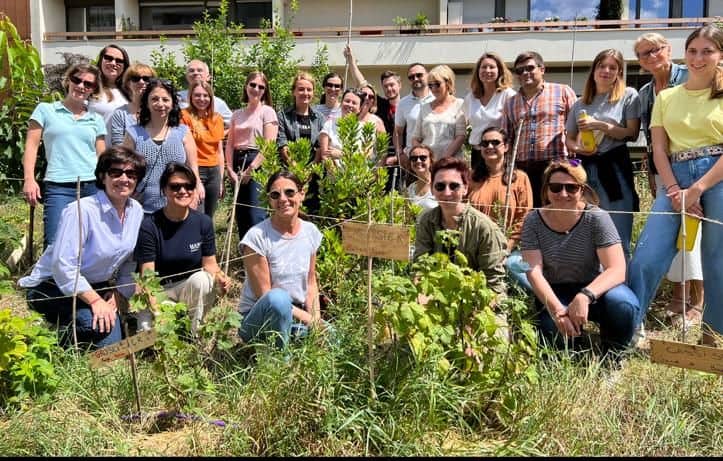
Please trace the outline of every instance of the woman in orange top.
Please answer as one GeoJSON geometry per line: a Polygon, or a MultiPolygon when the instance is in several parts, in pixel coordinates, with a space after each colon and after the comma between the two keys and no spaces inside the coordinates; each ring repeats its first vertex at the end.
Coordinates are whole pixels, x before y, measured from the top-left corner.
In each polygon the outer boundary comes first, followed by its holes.
{"type": "Polygon", "coordinates": [[[212,219],[219,200],[223,195],[224,156],[223,151],[224,126],[222,116],[214,110],[214,95],[212,87],[206,82],[193,82],[189,88],[189,106],[182,110],[182,123],[188,126],[195,142],[197,147],[200,178],[206,191],[205,199],[199,205],[199,211],[203,212],[212,219]]]}

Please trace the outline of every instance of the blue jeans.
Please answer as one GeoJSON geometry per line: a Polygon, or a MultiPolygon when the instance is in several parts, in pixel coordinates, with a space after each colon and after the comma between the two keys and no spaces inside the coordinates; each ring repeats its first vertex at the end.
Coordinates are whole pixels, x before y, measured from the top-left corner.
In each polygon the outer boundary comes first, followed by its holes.
{"type": "Polygon", "coordinates": [[[631,189],[620,168],[616,163],[612,165],[615,171],[615,175],[619,183],[623,198],[619,200],[611,201],[598,176],[598,168],[596,164],[590,164],[585,167],[588,177],[588,185],[598,194],[600,202],[599,207],[604,210],[612,212],[609,214],[619,234],[625,255],[627,261],[630,259],[630,247],[632,235],[633,221],[634,217],[632,213],[635,205],[635,191],[631,189]],[[628,213],[615,213],[615,211],[623,211],[628,213]]]}
{"type": "MultiPolygon", "coordinates": [[[[44,249],[54,242],[59,223],[63,209],[69,204],[76,200],[76,187],[75,183],[63,183],[45,182],[43,196],[43,211],[44,237],[43,239],[44,249]]],[[[81,182],[80,192],[80,196],[84,197],[92,195],[98,192],[94,181],[81,182]]]]}
{"type": "MultiPolygon", "coordinates": [[[[43,315],[48,322],[59,327],[60,339],[59,343],[64,347],[69,347],[73,344],[72,329],[72,297],[65,296],[52,281],[45,281],[39,285],[27,290],[27,301],[29,307],[43,315]],[[47,299],[49,298],[61,298],[59,299],[47,299]]],[[[93,329],[92,324],[93,313],[91,307],[78,297],[76,307],[76,331],[79,344],[90,345],[98,349],[119,342],[122,338],[121,319],[117,313],[114,327],[110,332],[102,333],[93,329]]],[[[103,293],[101,286],[107,287],[107,284],[94,284],[93,286],[102,297],[103,293]]]]}
{"type": "MultiPolygon", "coordinates": [[[[642,322],[661,281],[677,252],[676,243],[680,225],[680,214],[652,214],[656,212],[673,212],[671,201],[666,195],[658,193],[649,216],[639,239],[629,267],[628,276],[629,285],[640,301],[641,315],[637,322],[642,322]]],[[[704,299],[706,308],[703,317],[703,322],[719,333],[723,335],[723,284],[720,279],[723,268],[723,226],[710,222],[702,221],[701,252],[704,286],[704,299]]],[[[714,166],[720,157],[703,157],[697,159],[672,163],[673,173],[680,187],[688,188],[714,166]]],[[[719,182],[704,193],[701,198],[701,202],[705,217],[718,221],[723,221],[723,182],[719,182]]]]}
{"type": "MultiPolygon", "coordinates": [[[[261,186],[251,179],[248,183],[240,185],[236,202],[236,209],[235,214],[237,227],[239,234],[239,240],[242,240],[246,232],[255,225],[263,221],[266,217],[266,210],[259,208],[260,200],[261,186]]],[[[251,164],[258,154],[258,150],[237,151],[233,155],[233,169],[237,172],[251,164]]]]}
{"type": "Polygon", "coordinates": [[[257,339],[266,340],[269,336],[276,335],[276,347],[283,348],[288,342],[292,326],[292,299],[285,290],[278,288],[273,288],[261,297],[244,317],[238,334],[247,344],[257,339]]]}
{"type": "Polygon", "coordinates": [[[200,166],[199,171],[200,178],[205,190],[205,198],[199,205],[198,210],[209,216],[213,221],[213,216],[217,208],[219,193],[222,187],[221,175],[219,167],[217,166],[208,167],[200,166]]]}
{"type": "MultiPolygon", "coordinates": [[[[589,306],[588,320],[599,324],[601,345],[603,354],[609,351],[617,352],[626,348],[632,339],[640,309],[638,301],[633,292],[623,283],[609,290],[594,303],[589,306]]],[[[540,301],[536,299],[537,314],[536,318],[538,330],[543,338],[549,343],[559,347],[565,347],[565,339],[559,332],[549,313],[540,301]]],[[[554,293],[564,305],[568,305],[585,284],[551,284],[554,293]]],[[[574,347],[574,338],[570,338],[571,346],[574,347]]]]}
{"type": "Polygon", "coordinates": [[[534,293],[534,292],[527,278],[526,273],[529,269],[529,265],[524,261],[520,251],[518,250],[513,250],[505,261],[505,267],[514,283],[515,283],[529,293],[534,293]]]}

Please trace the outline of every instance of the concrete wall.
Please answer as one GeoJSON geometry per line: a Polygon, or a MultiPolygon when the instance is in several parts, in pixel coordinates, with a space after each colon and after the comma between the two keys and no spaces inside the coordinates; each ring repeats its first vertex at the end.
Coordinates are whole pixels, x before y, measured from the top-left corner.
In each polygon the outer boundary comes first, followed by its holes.
{"type": "MultiPolygon", "coordinates": [[[[413,21],[417,13],[421,11],[427,16],[431,24],[439,24],[438,0],[397,0],[391,3],[386,0],[358,0],[353,2],[352,27],[373,26],[394,26],[393,19],[397,16],[405,17],[413,21]]],[[[345,0],[333,2],[326,0],[302,0],[302,6],[295,16],[294,24],[298,27],[314,28],[316,27],[345,26],[349,24],[349,1],[345,0]]],[[[289,12],[284,13],[288,16],[289,12]]]]}
{"type": "Polygon", "coordinates": [[[713,17],[714,16],[723,16],[723,0],[709,0],[709,16],[713,17]]]}

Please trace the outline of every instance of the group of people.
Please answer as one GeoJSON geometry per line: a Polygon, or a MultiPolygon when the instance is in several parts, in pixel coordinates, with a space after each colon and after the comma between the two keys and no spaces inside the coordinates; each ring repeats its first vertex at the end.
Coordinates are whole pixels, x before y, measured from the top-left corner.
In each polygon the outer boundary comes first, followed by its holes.
{"type": "MultiPolygon", "coordinates": [[[[33,206],[43,197],[45,252],[31,274],[19,282],[28,289],[28,302],[53,322],[70,323],[69,314],[55,298],[79,292],[78,320],[94,345],[118,339],[116,291],[106,289],[128,278],[132,270],[158,270],[169,296],[188,303],[194,332],[213,303],[214,286],[227,291],[230,281],[216,263],[212,216],[224,191],[224,174],[239,185],[236,219],[247,276],[241,300],[242,338],[249,341],[262,332],[276,332],[279,346],[286,343],[294,322],[307,327],[320,323],[314,259],[322,237],[316,226],[298,216],[302,205],[313,207],[314,184],[305,185],[285,170],[273,175],[265,187],[272,215],[259,206],[260,187],[250,175],[264,161],[255,139],[276,141],[282,164],[289,164],[288,143],[304,138],[310,141],[309,163],[341,158],[338,119],[353,114],[393,140],[387,152],[366,152],[376,164],[403,171],[403,192],[423,210],[418,217],[414,256],[441,250],[434,237],[439,230],[458,230],[460,247],[473,269],[483,271],[491,289],[504,297],[507,277],[534,293],[540,334],[555,345],[580,336],[586,321],[599,322],[603,349],[617,352],[629,346],[636,331],[641,334],[647,308],[674,256],[681,209],[703,219],[699,248],[684,259],[703,268],[685,270],[688,281],[673,293],[687,307],[684,322],[698,320],[704,303],[702,343],[712,346],[723,329],[723,313],[714,300],[723,298],[713,276],[721,266],[717,241],[723,210],[715,198],[723,186],[718,158],[723,151],[723,109],[722,30],[707,25],[692,32],[685,44],[685,67],[672,63],[670,44],[657,33],[643,34],[633,45],[641,65],[654,79],[638,91],[625,85],[622,54],[616,49],[602,50],[595,58],[580,99],[569,86],[545,81],[544,59],[534,50],[518,54],[512,66],[520,87],[513,89],[512,74],[498,54],[486,51],[476,62],[468,95],[457,98],[454,71],[442,64],[429,70],[418,62],[407,67],[411,93],[401,98],[401,79],[393,70],[381,74],[382,98],[360,72],[349,45],[344,52],[358,87],[345,88],[342,77],[332,72],[325,76],[319,105],[314,105],[314,77],[300,71],[291,84],[294,106],[275,112],[267,77],[259,71],[248,74],[241,108],[232,112],[213,92],[206,64],[192,60],[187,67],[188,90],[179,92],[144,63],[130,64],[127,52],[111,44],[98,57],[99,68],[81,63],[68,69],[64,101],[39,105],[31,117],[24,161],[26,200],[33,206]],[[650,215],[634,251],[631,247],[633,214],[639,208],[627,142],[637,139],[641,125],[651,147],[650,168],[657,167],[654,210],[676,212],[650,215]],[[42,195],[34,171],[41,139],[48,163],[42,195]],[[71,207],[79,180],[83,199],[71,207]],[[469,165],[463,156],[465,142],[472,148],[469,165]],[[70,283],[78,265],[82,281],[70,283]]],[[[670,316],[682,316],[683,309],[671,301],[670,316]]]]}

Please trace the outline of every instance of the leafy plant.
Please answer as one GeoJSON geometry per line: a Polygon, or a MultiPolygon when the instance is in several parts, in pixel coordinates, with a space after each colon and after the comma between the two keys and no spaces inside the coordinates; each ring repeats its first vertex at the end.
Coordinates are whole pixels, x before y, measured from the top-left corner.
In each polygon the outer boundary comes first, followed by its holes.
{"type": "Polygon", "coordinates": [[[1,14],[0,19],[0,184],[7,191],[16,192],[23,186],[21,181],[7,181],[7,178],[23,178],[22,160],[29,118],[38,103],[52,100],[55,95],[47,92],[40,59],[38,52],[30,43],[22,40],[15,27],[7,16],[1,14]]]}
{"type": "Polygon", "coordinates": [[[0,403],[5,404],[16,404],[26,397],[42,395],[52,392],[57,384],[57,378],[51,360],[57,346],[57,335],[43,326],[41,315],[33,313],[27,317],[21,317],[13,315],[10,309],[0,309],[0,403]]]}
{"type": "Polygon", "coordinates": [[[185,86],[185,71],[183,66],[177,64],[175,60],[175,54],[167,46],[167,39],[164,35],[159,38],[159,43],[158,47],[150,52],[150,57],[152,66],[156,72],[158,78],[169,80],[177,90],[185,86]]]}

